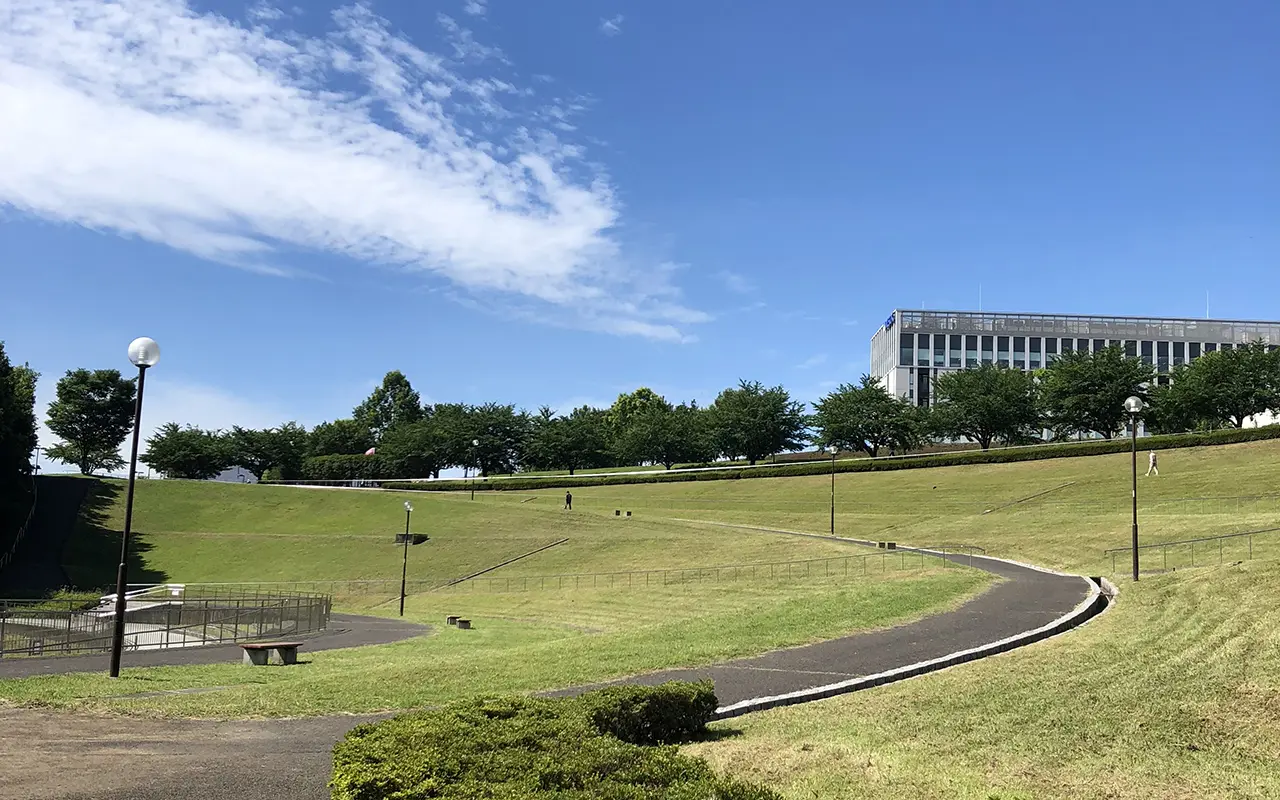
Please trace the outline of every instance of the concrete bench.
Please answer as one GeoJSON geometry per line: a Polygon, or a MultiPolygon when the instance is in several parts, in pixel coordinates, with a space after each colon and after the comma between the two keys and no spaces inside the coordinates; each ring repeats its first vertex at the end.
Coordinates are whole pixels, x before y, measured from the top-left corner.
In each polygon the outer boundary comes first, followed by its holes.
{"type": "Polygon", "coordinates": [[[456,620],[456,627],[461,630],[466,630],[471,629],[471,620],[464,618],[460,618],[456,620]]]}
{"type": "Polygon", "coordinates": [[[253,665],[268,665],[273,650],[277,655],[279,663],[287,665],[297,663],[297,649],[303,644],[299,642],[272,642],[270,643],[253,643],[240,645],[244,651],[243,663],[253,665]]]}

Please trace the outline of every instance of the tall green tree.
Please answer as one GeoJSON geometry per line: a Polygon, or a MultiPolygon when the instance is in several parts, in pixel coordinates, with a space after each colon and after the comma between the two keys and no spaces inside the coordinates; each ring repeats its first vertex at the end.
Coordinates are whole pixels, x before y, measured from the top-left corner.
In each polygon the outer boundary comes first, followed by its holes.
{"type": "Polygon", "coordinates": [[[543,407],[538,414],[530,417],[530,429],[524,457],[524,466],[530,469],[567,470],[572,475],[579,469],[607,466],[612,458],[607,446],[605,411],[582,405],[566,416],[558,416],[550,407],[543,407]]]}
{"type": "Polygon", "coordinates": [[[434,477],[441,467],[443,455],[447,450],[444,433],[434,417],[426,417],[417,421],[398,424],[385,432],[378,447],[378,454],[396,476],[408,478],[434,477]]]}
{"type": "Polygon", "coordinates": [[[1150,399],[1147,387],[1156,379],[1153,368],[1137,358],[1127,358],[1119,344],[1095,352],[1077,351],[1063,354],[1038,373],[1040,384],[1040,397],[1047,427],[1065,434],[1094,432],[1109,439],[1121,430],[1127,418],[1123,405],[1128,397],[1136,395],[1146,402],[1150,399]]]}
{"type": "Polygon", "coordinates": [[[646,463],[661,464],[668,470],[678,463],[696,463],[713,459],[715,451],[707,412],[693,404],[681,404],[668,409],[652,408],[633,417],[615,445],[617,450],[628,463],[646,463]]]}
{"type": "Polygon", "coordinates": [[[1010,444],[1033,438],[1041,425],[1034,375],[1020,370],[985,364],[979,367],[943,374],[934,381],[935,405],[930,414],[934,431],[943,438],[969,438],[986,450],[997,440],[1010,444]]]}
{"type": "Polygon", "coordinates": [[[100,470],[114,470],[126,465],[118,451],[132,428],[136,387],[136,379],[124,379],[116,369],[93,370],[77,369],[68,371],[57,383],[55,401],[49,406],[47,424],[50,431],[62,441],[46,450],[48,457],[78,466],[83,474],[92,474],[100,470]]]}
{"type": "MultiPolygon", "coordinates": [[[[613,404],[605,413],[605,417],[610,446],[620,458],[619,444],[633,420],[644,414],[656,411],[669,411],[673,406],[663,397],[647,387],[640,387],[632,392],[620,394],[613,404]]],[[[623,463],[634,463],[627,459],[623,458],[623,463]]]]}
{"type": "Polygon", "coordinates": [[[879,379],[864,374],[858,384],[843,384],[817,402],[812,423],[818,434],[817,440],[819,444],[845,451],[862,451],[875,458],[883,447],[905,452],[917,447],[923,435],[915,409],[907,400],[891,396],[883,387],[879,379]]]}
{"type": "Polygon", "coordinates": [[[364,424],[353,419],[340,419],[330,422],[323,422],[313,428],[309,437],[309,456],[340,455],[358,455],[366,453],[375,443],[372,434],[364,424]]]}
{"type": "Polygon", "coordinates": [[[22,490],[16,488],[30,475],[32,457],[37,441],[37,420],[35,412],[35,385],[38,375],[27,366],[13,366],[5,352],[3,342],[0,342],[0,500],[10,493],[16,494],[22,490]]]}
{"type": "Polygon", "coordinates": [[[1210,428],[1224,422],[1240,429],[1250,417],[1280,408],[1280,351],[1270,351],[1265,343],[1258,341],[1231,350],[1205,354],[1173,374],[1171,383],[1180,384],[1173,394],[1182,405],[1185,415],[1210,428]]]}
{"type": "Polygon", "coordinates": [[[488,403],[483,405],[471,407],[468,412],[469,426],[473,441],[480,443],[470,448],[470,466],[477,468],[482,476],[512,473],[522,462],[530,427],[528,415],[522,411],[517,411],[514,405],[488,403]]]}
{"type": "Polygon", "coordinates": [[[147,441],[147,450],[139,459],[167,478],[176,479],[206,480],[216,476],[229,467],[234,459],[230,438],[221,431],[206,431],[189,425],[183,426],[170,422],[160,427],[147,441]]]}
{"type": "Polygon", "coordinates": [[[398,424],[415,422],[423,418],[424,414],[420,397],[407,378],[399,370],[387,372],[380,386],[374,390],[368,398],[353,410],[353,418],[367,428],[376,440],[380,440],[383,434],[398,424]]]}
{"type": "Polygon", "coordinates": [[[782,452],[800,450],[807,440],[806,434],[807,422],[803,404],[792,400],[788,392],[781,386],[766,388],[759,382],[750,382],[742,380],[738,387],[723,390],[710,408],[710,416],[714,438],[718,451],[731,458],[745,457],[753,466],[760,459],[782,452]]]}
{"type": "Polygon", "coordinates": [[[293,480],[302,477],[302,466],[308,454],[308,435],[305,427],[291,421],[277,427],[263,430],[246,429],[239,426],[233,426],[230,437],[233,466],[242,467],[261,479],[268,477],[268,471],[272,471],[272,477],[284,480],[293,480]]]}

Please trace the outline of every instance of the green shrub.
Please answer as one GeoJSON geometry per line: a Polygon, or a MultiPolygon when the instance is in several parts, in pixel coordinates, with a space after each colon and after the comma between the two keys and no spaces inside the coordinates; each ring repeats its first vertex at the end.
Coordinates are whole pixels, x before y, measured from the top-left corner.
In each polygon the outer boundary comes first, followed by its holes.
{"type": "MultiPolygon", "coordinates": [[[[703,472],[624,473],[613,475],[597,475],[514,478],[478,482],[477,487],[487,491],[519,491],[633,484],[826,475],[832,471],[831,461],[825,460],[756,468],[731,467],[703,472]]],[[[858,459],[836,462],[836,472],[864,472],[1028,461],[1127,452],[1131,446],[1129,439],[1121,437],[1116,439],[1040,445],[1032,447],[966,451],[875,459],[858,459]]],[[[1138,442],[1141,450],[1157,450],[1240,443],[1280,438],[1280,424],[1258,428],[1222,430],[1209,432],[1142,437],[1138,442]]],[[[384,489],[436,491],[465,491],[471,484],[460,479],[428,482],[387,481],[382,484],[384,489]]]]}
{"type": "Polygon", "coordinates": [[[691,740],[704,731],[717,705],[713,686],[709,679],[695,683],[671,682],[655,687],[626,685],[611,687],[584,695],[579,700],[594,727],[602,733],[610,735],[628,743],[644,745],[672,744],[691,740]]]}
{"type": "Polygon", "coordinates": [[[703,760],[680,754],[672,742],[653,748],[624,741],[601,729],[594,720],[648,736],[702,732],[709,712],[702,712],[709,696],[713,708],[715,700],[709,686],[687,684],[619,691],[610,689],[570,699],[507,697],[465,701],[437,710],[402,715],[384,722],[357,726],[334,749],[334,770],[330,785],[334,800],[460,800],[477,798],[547,800],[776,800],[780,796],[768,789],[720,777],[703,760]],[[682,724],[668,717],[681,707],[699,716],[682,724]]]}
{"type": "Polygon", "coordinates": [[[309,457],[303,462],[302,473],[303,480],[327,481],[358,480],[373,480],[396,476],[396,472],[388,460],[377,454],[369,456],[363,455],[332,455],[309,457]]]}

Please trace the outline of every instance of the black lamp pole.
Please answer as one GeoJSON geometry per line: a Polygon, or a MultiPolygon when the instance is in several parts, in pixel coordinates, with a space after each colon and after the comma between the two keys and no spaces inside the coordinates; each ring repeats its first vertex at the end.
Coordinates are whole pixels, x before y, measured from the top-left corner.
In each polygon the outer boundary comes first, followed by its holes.
{"type": "Polygon", "coordinates": [[[833,537],[835,534],[835,485],[836,463],[837,449],[833,447],[831,457],[831,478],[830,501],[830,532],[833,537]]]}
{"type": "Polygon", "coordinates": [[[1132,500],[1132,577],[1135,582],[1139,580],[1138,520],[1137,487],[1137,448],[1137,413],[1130,413],[1131,428],[1131,444],[1132,500]]]}
{"type": "Polygon", "coordinates": [[[410,519],[413,508],[406,503],[406,522],[403,547],[402,576],[399,610],[399,616],[403,617],[406,593],[407,569],[407,554],[410,541],[410,519]]]}
{"type": "Polygon", "coordinates": [[[114,622],[109,674],[113,678],[119,677],[125,630],[126,595],[127,581],[127,562],[131,532],[131,523],[135,485],[135,478],[140,432],[140,426],[145,378],[148,365],[139,365],[138,390],[136,396],[124,523],[120,561],[118,568],[114,622]]]}

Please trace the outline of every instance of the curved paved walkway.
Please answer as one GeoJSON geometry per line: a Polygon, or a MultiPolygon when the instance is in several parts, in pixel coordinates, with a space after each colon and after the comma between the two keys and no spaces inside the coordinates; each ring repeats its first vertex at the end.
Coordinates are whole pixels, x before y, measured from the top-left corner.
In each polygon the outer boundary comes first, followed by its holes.
{"type": "MultiPolygon", "coordinates": [[[[216,722],[103,718],[30,710],[0,710],[0,798],[60,798],[64,800],[204,800],[209,797],[269,796],[283,800],[326,799],[331,747],[351,726],[377,717],[333,717],[306,719],[216,722]]],[[[1074,611],[1091,592],[1091,584],[1081,577],[1054,574],[999,560],[973,557],[971,564],[1003,579],[958,609],[904,625],[698,669],[662,671],[630,679],[642,683],[709,677],[716,681],[716,692],[723,704],[823,687],[987,644],[1040,627],[1074,611]]],[[[952,556],[950,560],[970,564],[970,556],[952,556]]],[[[580,687],[560,693],[576,693],[590,687],[580,687]]]]}
{"type": "MultiPolygon", "coordinates": [[[[301,654],[312,651],[391,643],[429,633],[430,626],[395,619],[335,613],[330,616],[330,625],[324,632],[297,637],[304,643],[301,654]]],[[[196,665],[237,662],[243,654],[238,644],[232,644],[126,652],[122,656],[122,668],[173,665],[196,665]]],[[[0,660],[0,679],[20,678],[46,674],[107,671],[109,666],[109,654],[42,658],[21,658],[0,660]]]]}

